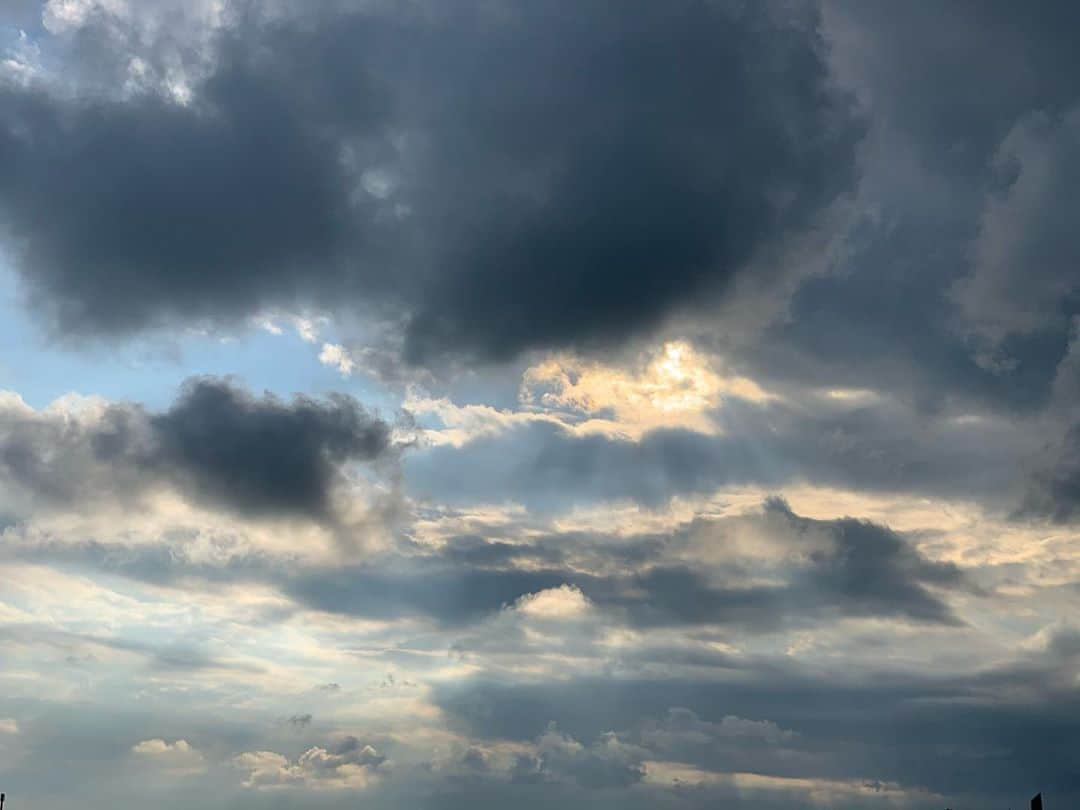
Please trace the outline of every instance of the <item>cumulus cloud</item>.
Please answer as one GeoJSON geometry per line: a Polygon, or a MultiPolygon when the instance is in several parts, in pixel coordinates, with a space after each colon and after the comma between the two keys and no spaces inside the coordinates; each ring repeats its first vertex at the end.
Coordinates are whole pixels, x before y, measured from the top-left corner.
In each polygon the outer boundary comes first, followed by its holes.
{"type": "Polygon", "coordinates": [[[542,619],[564,619],[577,617],[588,611],[591,605],[579,588],[562,584],[557,588],[548,589],[521,597],[515,602],[514,609],[527,616],[542,619]]]}
{"type": "Polygon", "coordinates": [[[515,762],[511,774],[513,781],[525,782],[548,779],[572,780],[584,787],[593,789],[624,787],[638,783],[644,776],[643,758],[647,755],[644,750],[620,740],[616,734],[609,732],[601,735],[592,745],[586,746],[559,730],[553,722],[536,740],[533,752],[519,756],[515,762]]]}
{"type": "Polygon", "coordinates": [[[825,550],[811,550],[808,555],[810,564],[802,583],[824,596],[843,612],[854,614],[892,614],[929,622],[952,623],[956,621],[946,604],[930,590],[936,587],[960,587],[964,581],[961,571],[955,564],[927,560],[899,535],[884,526],[849,518],[827,521],[812,520],[795,515],[783,500],[774,498],[767,501],[765,507],[766,518],[777,518],[788,525],[799,539],[816,532],[825,532],[831,546],[825,550]]]}
{"type": "Polygon", "coordinates": [[[208,379],[190,381],[175,404],[164,413],[151,416],[150,423],[160,446],[151,464],[170,470],[180,470],[187,487],[204,499],[220,499],[224,504],[253,514],[293,513],[319,515],[328,512],[330,491],[346,461],[372,461],[391,452],[390,426],[367,413],[352,397],[331,394],[325,402],[299,397],[287,404],[267,395],[257,399],[224,382],[208,379]]]}
{"type": "Polygon", "coordinates": [[[330,515],[333,488],[342,481],[346,463],[387,459],[394,453],[390,424],[368,413],[353,398],[335,394],[321,401],[301,396],[288,403],[267,394],[257,398],[224,379],[197,378],[187,381],[177,401],[167,410],[154,414],[137,405],[68,398],[37,412],[9,393],[0,402],[0,475],[31,499],[62,505],[102,496],[124,499],[156,486],[173,487],[198,502],[252,516],[304,516],[322,519],[330,515]]]}
{"type": "Polygon", "coordinates": [[[340,345],[327,343],[323,345],[319,355],[319,361],[324,364],[335,368],[344,376],[349,376],[353,371],[355,367],[355,362],[350,356],[347,349],[340,345]]]}
{"type": "Polygon", "coordinates": [[[248,788],[265,789],[289,787],[301,787],[311,789],[359,789],[367,787],[376,779],[376,770],[387,760],[373,746],[360,743],[358,739],[350,736],[329,750],[319,746],[311,747],[294,760],[272,751],[245,752],[236,756],[233,761],[236,767],[248,773],[243,783],[248,788]]]}
{"type": "MultiPolygon", "coordinates": [[[[387,9],[263,14],[255,7],[229,25],[204,24],[212,43],[202,71],[188,70],[180,96],[151,88],[124,96],[59,94],[42,85],[4,87],[2,156],[10,171],[2,199],[7,235],[33,303],[64,334],[117,334],[194,318],[223,322],[276,306],[312,303],[348,312],[380,301],[407,317],[408,356],[423,361],[448,352],[504,358],[529,348],[602,342],[648,330],[674,309],[723,287],[771,243],[808,227],[854,180],[854,146],[862,132],[847,98],[830,83],[816,13],[808,6],[685,3],[669,9],[638,1],[613,18],[604,3],[588,2],[570,14],[550,4],[511,3],[499,14],[480,2],[426,17],[387,9]]],[[[54,28],[77,28],[86,42],[108,41],[109,25],[141,34],[121,40],[140,59],[163,32],[139,21],[126,4],[50,6],[54,28]]]]}
{"type": "Polygon", "coordinates": [[[185,739],[177,739],[171,743],[159,737],[141,741],[132,746],[131,750],[134,755],[154,766],[176,774],[194,774],[205,770],[204,756],[185,739]]]}
{"type": "Polygon", "coordinates": [[[737,741],[742,744],[754,741],[760,741],[770,744],[781,744],[795,737],[794,732],[780,728],[774,722],[766,720],[751,720],[727,714],[717,722],[704,721],[694,712],[685,708],[671,708],[662,722],[647,721],[642,732],[642,740],[655,750],[669,754],[686,746],[705,746],[721,741],[737,741]]]}

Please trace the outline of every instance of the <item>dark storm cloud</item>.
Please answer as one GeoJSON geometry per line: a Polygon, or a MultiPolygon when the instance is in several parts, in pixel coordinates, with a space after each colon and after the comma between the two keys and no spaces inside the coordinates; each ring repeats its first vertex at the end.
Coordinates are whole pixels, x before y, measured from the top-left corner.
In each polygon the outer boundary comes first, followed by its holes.
{"type": "Polygon", "coordinates": [[[1077,117],[1080,95],[1071,79],[1079,67],[1073,34],[1080,19],[1075,3],[1050,2],[1033,11],[1008,2],[957,2],[944,9],[921,3],[829,1],[825,5],[825,30],[838,80],[857,91],[871,126],[860,157],[862,170],[855,219],[843,236],[829,273],[806,280],[793,294],[783,315],[751,340],[720,345],[746,373],[766,385],[866,387],[885,392],[929,416],[958,411],[1005,414],[1034,440],[1010,460],[1008,452],[990,466],[1017,471],[1005,503],[1021,515],[1072,520],[1075,458],[1073,435],[1076,365],[1068,358],[1076,344],[1075,317],[1080,313],[1074,190],[1080,152],[1077,117]]]}
{"type": "Polygon", "coordinates": [[[425,301],[411,334],[413,351],[436,351],[447,342],[505,355],[518,349],[629,334],[654,322],[664,311],[728,277],[763,244],[806,222],[852,182],[852,146],[857,135],[842,97],[830,93],[812,13],[757,4],[736,9],[718,4],[633,4],[615,9],[601,3],[574,7],[521,5],[523,26],[479,46],[468,58],[449,61],[451,101],[466,114],[438,134],[438,163],[423,166],[450,180],[444,187],[461,188],[468,218],[462,222],[463,250],[450,261],[459,271],[441,278],[425,301]],[[500,165],[527,188],[543,175],[542,196],[526,198],[490,184],[491,171],[500,165]],[[495,151],[500,161],[479,173],[446,172],[454,156],[470,157],[482,149],[495,151]],[[476,217],[496,199],[501,205],[492,215],[476,217]],[[480,180],[480,195],[466,182],[480,180]]]}
{"type": "Polygon", "coordinates": [[[502,359],[528,348],[608,341],[648,329],[674,308],[724,284],[762,249],[804,228],[854,182],[853,146],[860,135],[847,99],[829,84],[815,10],[796,4],[628,3],[615,7],[591,1],[568,8],[556,3],[476,4],[428,15],[324,11],[266,21],[249,11],[216,41],[212,68],[184,106],[147,91],[120,98],[88,93],[70,98],[35,86],[5,86],[0,107],[0,198],[9,242],[33,299],[66,334],[116,334],[199,317],[224,322],[268,305],[312,301],[348,311],[383,301],[409,317],[407,350],[414,360],[458,352],[502,359]]]}
{"type": "Polygon", "coordinates": [[[1080,10],[1068,0],[1048,0],[1035,11],[1005,0],[960,0],[942,8],[929,3],[893,3],[886,0],[827,0],[825,6],[851,62],[846,66],[860,71],[856,81],[886,125],[904,133],[919,150],[920,159],[937,173],[980,175],[1003,137],[1020,117],[1034,110],[1062,108],[1077,101],[1076,87],[1070,78],[1080,64],[1072,34],[1080,20],[1080,10]]]}
{"type": "Polygon", "coordinates": [[[884,222],[866,222],[848,239],[846,260],[836,274],[809,279],[793,294],[784,318],[768,326],[757,341],[736,351],[749,374],[766,384],[868,388],[884,392],[929,414],[960,410],[1030,413],[1047,405],[1055,374],[1068,346],[1068,330],[1059,322],[1029,333],[1005,335],[992,349],[973,342],[953,291],[971,269],[967,257],[977,236],[974,210],[968,223],[949,222],[951,215],[891,213],[884,222]]]}
{"type": "Polygon", "coordinates": [[[834,598],[842,612],[853,614],[879,615],[892,612],[925,621],[950,623],[955,621],[946,605],[928,591],[926,586],[956,587],[962,583],[961,573],[955,564],[932,562],[923,557],[906,540],[886,526],[851,518],[832,520],[813,520],[796,515],[784,501],[772,497],[765,505],[766,514],[787,523],[798,537],[819,531],[825,533],[833,543],[829,551],[815,551],[810,554],[811,566],[805,580],[809,586],[834,598]]]}
{"type": "Polygon", "coordinates": [[[5,224],[34,301],[48,310],[61,330],[82,333],[130,331],[181,313],[192,318],[245,314],[297,284],[288,274],[311,264],[324,264],[338,238],[347,194],[328,145],[303,129],[297,115],[275,97],[274,87],[251,76],[219,76],[204,91],[199,110],[186,109],[149,94],[128,102],[94,99],[61,103],[44,94],[4,87],[0,139],[5,224]]]}
{"type": "Polygon", "coordinates": [[[329,496],[346,461],[373,461],[391,452],[390,425],[366,412],[352,397],[332,393],[325,402],[299,396],[287,403],[268,395],[257,399],[229,384],[211,379],[189,381],[178,401],[166,413],[150,416],[150,427],[157,441],[151,463],[166,475],[180,474],[197,497],[256,515],[277,514],[325,515],[330,509],[329,496]]]}
{"type": "Polygon", "coordinates": [[[202,502],[254,516],[300,515],[318,518],[329,517],[331,494],[345,463],[386,459],[393,453],[390,425],[366,412],[353,398],[335,394],[322,401],[300,396],[287,403],[268,394],[257,398],[224,380],[194,377],[185,384],[178,399],[168,410],[154,415],[135,405],[108,404],[99,419],[71,419],[61,414],[9,408],[0,415],[0,474],[30,498],[56,504],[106,496],[123,500],[160,485],[174,486],[202,502]]]}
{"type": "Polygon", "coordinates": [[[1019,510],[1019,514],[1025,516],[1045,516],[1059,522],[1067,522],[1075,518],[1080,511],[1080,425],[1074,424],[1068,429],[1060,442],[1047,450],[1043,457],[1043,463],[1031,476],[1026,497],[1019,510]]]}
{"type": "Polygon", "coordinates": [[[889,392],[931,412],[955,404],[968,408],[1029,412],[1044,407],[1070,340],[1070,318],[1077,313],[1075,207],[1069,196],[1077,162],[1076,109],[1080,96],[1070,78],[1079,68],[1073,34],[1080,19],[1075,3],[1048,2],[1034,11],[1011,2],[902,3],[827,0],[825,32],[838,81],[857,92],[871,127],[861,152],[861,177],[854,219],[841,232],[828,274],[806,280],[779,318],[751,341],[724,346],[758,380],[867,387],[889,392]]]}

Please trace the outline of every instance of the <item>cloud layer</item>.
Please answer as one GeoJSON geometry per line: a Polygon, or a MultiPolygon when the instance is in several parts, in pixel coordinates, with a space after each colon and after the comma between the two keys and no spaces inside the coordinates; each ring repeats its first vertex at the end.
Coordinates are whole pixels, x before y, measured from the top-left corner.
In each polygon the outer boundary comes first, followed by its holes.
{"type": "Polygon", "coordinates": [[[4,401],[0,420],[0,470],[9,484],[33,499],[61,505],[107,497],[125,500],[156,486],[173,486],[196,501],[258,517],[288,516],[329,517],[333,488],[341,482],[347,462],[375,461],[394,455],[390,425],[366,412],[353,398],[337,394],[322,402],[301,396],[287,404],[267,394],[258,399],[223,379],[197,378],[186,382],[177,401],[165,412],[153,414],[136,405],[72,400],[37,413],[11,395],[4,401]]]}
{"type": "MultiPolygon", "coordinates": [[[[195,318],[227,323],[265,307],[314,301],[347,312],[386,303],[407,319],[406,352],[415,360],[462,352],[482,357],[509,357],[522,350],[614,340],[654,326],[670,311],[724,285],[773,244],[806,227],[854,181],[854,145],[861,131],[847,98],[829,82],[814,10],[688,2],[670,10],[639,2],[617,14],[604,3],[588,2],[570,11],[554,3],[517,4],[501,12],[476,3],[438,12],[324,11],[306,17],[240,12],[235,26],[215,31],[180,100],[151,84],[120,93],[69,94],[43,80],[3,87],[2,200],[10,243],[31,297],[64,334],[116,334],[195,318]]],[[[107,21],[90,14],[79,35],[100,44],[107,21]]],[[[106,86],[123,69],[104,54],[94,61],[106,86]]],[[[153,40],[136,51],[142,65],[162,48],[153,40]]]]}
{"type": "Polygon", "coordinates": [[[1074,200],[1080,126],[1076,3],[694,0],[495,0],[303,3],[292,0],[15,0],[0,10],[0,778],[14,807],[317,808],[710,808],[892,810],[1021,806],[1039,789],[1053,808],[1080,805],[1080,536],[1080,316],[1074,200]]]}

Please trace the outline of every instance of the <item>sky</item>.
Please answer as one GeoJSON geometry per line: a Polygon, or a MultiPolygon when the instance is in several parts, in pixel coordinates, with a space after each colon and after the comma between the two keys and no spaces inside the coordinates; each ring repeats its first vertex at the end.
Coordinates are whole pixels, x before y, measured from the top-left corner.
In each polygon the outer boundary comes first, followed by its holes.
{"type": "Polygon", "coordinates": [[[1050,809],[1080,806],[1080,95],[1080,5],[989,0],[453,0],[0,0],[0,785],[12,810],[168,808],[597,809],[926,810],[1022,807],[1039,790],[1050,809]]]}

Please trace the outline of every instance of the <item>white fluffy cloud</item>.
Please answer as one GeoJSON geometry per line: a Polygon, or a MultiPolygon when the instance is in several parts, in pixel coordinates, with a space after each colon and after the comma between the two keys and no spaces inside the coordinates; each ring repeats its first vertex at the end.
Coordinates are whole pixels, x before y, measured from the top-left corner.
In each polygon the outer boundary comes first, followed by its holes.
{"type": "Polygon", "coordinates": [[[515,604],[515,609],[526,616],[539,619],[574,619],[584,615],[591,609],[592,604],[579,588],[571,585],[564,584],[556,588],[548,589],[520,597],[515,604]]]}
{"type": "Polygon", "coordinates": [[[317,789],[362,789],[372,784],[378,776],[377,771],[387,760],[372,745],[360,743],[355,737],[348,737],[330,750],[314,745],[294,760],[273,751],[258,751],[241,753],[234,758],[233,764],[246,773],[243,783],[245,787],[259,789],[298,787],[317,789]]]}
{"type": "Polygon", "coordinates": [[[206,768],[203,754],[184,739],[177,739],[171,742],[160,738],[153,738],[138,742],[131,749],[133,755],[155,767],[176,775],[187,775],[201,772],[206,768]]]}

